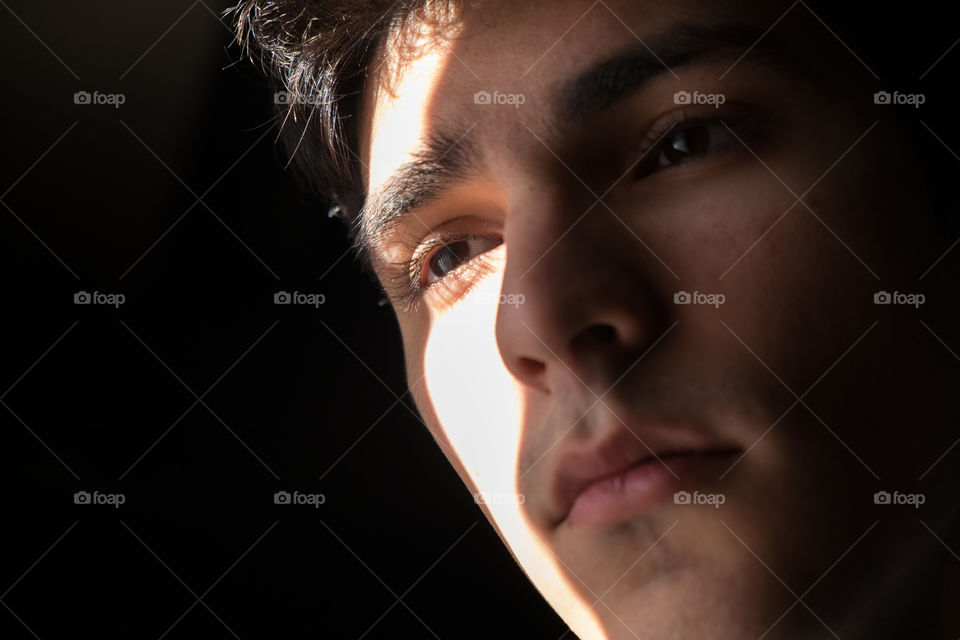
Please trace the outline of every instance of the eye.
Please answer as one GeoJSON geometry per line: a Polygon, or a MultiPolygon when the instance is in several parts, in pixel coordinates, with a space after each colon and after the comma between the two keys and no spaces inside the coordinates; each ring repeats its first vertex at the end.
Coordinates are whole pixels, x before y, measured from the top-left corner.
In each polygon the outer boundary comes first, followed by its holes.
{"type": "Polygon", "coordinates": [[[660,169],[681,164],[699,156],[712,152],[721,143],[729,142],[731,137],[729,131],[719,123],[706,123],[689,126],[669,133],[662,141],[655,165],[660,169]]]}
{"type": "Polygon", "coordinates": [[[437,247],[427,259],[423,277],[425,287],[439,281],[468,261],[501,243],[499,239],[480,237],[472,237],[445,243],[437,247]]]}

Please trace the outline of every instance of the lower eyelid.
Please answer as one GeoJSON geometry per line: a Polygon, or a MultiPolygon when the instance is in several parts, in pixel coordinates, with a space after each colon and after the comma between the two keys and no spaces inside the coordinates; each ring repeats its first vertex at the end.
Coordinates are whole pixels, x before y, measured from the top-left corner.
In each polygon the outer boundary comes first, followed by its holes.
{"type": "Polygon", "coordinates": [[[434,300],[433,305],[449,306],[454,304],[469,294],[472,289],[495,270],[496,260],[489,255],[504,243],[500,243],[464,262],[439,280],[423,288],[419,297],[429,297],[428,299],[434,300]]]}

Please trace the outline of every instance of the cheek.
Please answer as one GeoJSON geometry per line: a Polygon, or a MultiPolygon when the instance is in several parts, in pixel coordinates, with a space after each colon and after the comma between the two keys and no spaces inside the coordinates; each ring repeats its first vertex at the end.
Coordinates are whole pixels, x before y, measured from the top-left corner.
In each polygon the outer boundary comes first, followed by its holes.
{"type": "Polygon", "coordinates": [[[423,310],[399,318],[404,340],[408,381],[411,393],[424,420],[449,460],[475,497],[482,493],[496,521],[516,519],[521,502],[517,495],[516,470],[522,423],[522,391],[503,364],[496,341],[495,327],[503,273],[500,269],[482,279],[454,305],[442,311],[429,309],[425,299],[423,310]]]}
{"type": "Polygon", "coordinates": [[[566,610],[574,610],[562,571],[556,564],[551,553],[533,529],[524,512],[526,497],[518,493],[517,472],[524,412],[523,391],[507,370],[500,356],[495,330],[503,273],[501,269],[496,276],[491,275],[477,285],[456,305],[443,313],[434,314],[417,329],[403,326],[411,391],[425,421],[447,457],[513,554],[549,600],[566,610]]]}
{"type": "Polygon", "coordinates": [[[449,447],[448,456],[453,455],[478,492],[515,495],[515,471],[521,428],[521,391],[503,364],[495,338],[495,328],[501,277],[489,276],[477,285],[452,308],[431,314],[429,332],[424,335],[420,344],[421,394],[435,421],[430,427],[449,447]]]}
{"type": "MultiPolygon", "coordinates": [[[[839,166],[804,199],[813,213],[759,163],[675,196],[669,202],[669,232],[665,231],[664,258],[680,276],[684,289],[723,294],[725,302],[714,314],[695,307],[680,309],[701,334],[725,344],[733,338],[724,328],[714,335],[720,317],[770,366],[792,386],[805,388],[869,325],[862,322],[870,307],[874,278],[857,256],[880,262],[863,240],[870,204],[846,185],[863,182],[843,172],[848,166],[839,166]]],[[[787,184],[812,184],[822,169],[806,156],[795,154],[789,158],[770,155],[787,184]]],[[[754,357],[734,339],[730,354],[752,364],[754,357]]],[[[851,167],[857,165],[855,153],[850,156],[851,167]]],[[[806,189],[794,190],[799,196],[806,189]]]]}

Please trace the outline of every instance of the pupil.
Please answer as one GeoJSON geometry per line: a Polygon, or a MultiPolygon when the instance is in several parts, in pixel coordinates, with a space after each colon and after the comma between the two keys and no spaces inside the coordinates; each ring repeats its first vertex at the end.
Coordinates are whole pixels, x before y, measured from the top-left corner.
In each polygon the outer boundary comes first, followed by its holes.
{"type": "Polygon", "coordinates": [[[468,247],[466,241],[460,241],[446,245],[439,250],[437,252],[431,260],[430,268],[434,276],[441,278],[461,264],[466,258],[468,247]]]}
{"type": "Polygon", "coordinates": [[[665,151],[668,159],[672,162],[680,163],[692,156],[706,152],[709,147],[709,133],[705,127],[697,127],[691,129],[685,130],[678,133],[671,138],[671,142],[667,147],[665,151]]]}

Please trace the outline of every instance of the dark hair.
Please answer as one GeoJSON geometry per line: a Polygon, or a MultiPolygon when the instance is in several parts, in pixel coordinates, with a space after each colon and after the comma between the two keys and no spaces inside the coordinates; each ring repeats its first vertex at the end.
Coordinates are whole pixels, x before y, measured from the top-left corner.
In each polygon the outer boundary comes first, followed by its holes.
{"type": "MultiPolygon", "coordinates": [[[[377,57],[388,36],[401,32],[410,19],[428,20],[432,10],[459,5],[455,0],[246,0],[230,10],[235,17],[238,41],[274,81],[276,88],[287,92],[280,104],[281,138],[290,157],[293,169],[304,189],[330,206],[339,205],[351,220],[360,212],[364,197],[357,146],[357,110],[364,83],[379,72],[377,57]]],[[[901,119],[913,142],[939,212],[955,208],[954,182],[958,167],[953,163],[960,136],[952,112],[956,107],[957,63],[960,53],[949,49],[955,35],[947,32],[951,22],[937,3],[923,0],[893,3],[878,12],[874,3],[863,0],[811,1],[810,8],[880,77],[876,88],[924,93],[927,100],[922,110],[904,110],[901,119]]],[[[800,1],[790,11],[808,11],[808,5],[800,1]]]]}
{"type": "Polygon", "coordinates": [[[400,33],[411,18],[427,19],[425,10],[454,5],[454,1],[418,0],[247,0],[228,10],[235,17],[237,40],[251,58],[259,63],[281,94],[277,94],[281,138],[291,160],[289,164],[303,189],[329,206],[340,206],[352,219],[363,205],[363,189],[357,145],[357,115],[361,93],[368,78],[379,72],[374,66],[380,48],[388,35],[400,33]]]}

